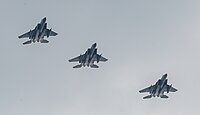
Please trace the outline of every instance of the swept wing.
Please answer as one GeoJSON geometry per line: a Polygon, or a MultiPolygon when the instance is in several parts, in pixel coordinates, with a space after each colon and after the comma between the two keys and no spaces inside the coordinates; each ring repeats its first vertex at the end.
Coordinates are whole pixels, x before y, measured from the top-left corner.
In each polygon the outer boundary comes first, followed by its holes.
{"type": "Polygon", "coordinates": [[[148,87],[139,91],[140,93],[149,92],[150,92],[152,86],[151,86],[149,87],[148,87]]]}
{"type": "Polygon", "coordinates": [[[169,92],[176,92],[178,90],[170,85],[167,85],[167,87],[164,87],[164,91],[168,92],[169,89],[169,92]]]}
{"type": "Polygon", "coordinates": [[[80,56],[76,57],[72,59],[69,60],[69,62],[76,62],[80,60],[80,56]]]}
{"type": "Polygon", "coordinates": [[[28,32],[22,35],[18,36],[18,38],[25,38],[30,37],[30,35],[31,31],[28,32]]]}
{"type": "Polygon", "coordinates": [[[99,61],[103,61],[104,62],[108,60],[109,59],[107,59],[104,57],[102,55],[99,61]]]}
{"type": "Polygon", "coordinates": [[[47,29],[45,35],[46,36],[56,36],[58,33],[55,32],[50,29],[47,29]]]}
{"type": "Polygon", "coordinates": [[[169,85],[167,85],[167,87],[171,87],[169,90],[169,92],[176,92],[177,90],[177,89],[169,85]]]}
{"type": "Polygon", "coordinates": [[[98,61],[98,63],[100,61],[105,62],[109,59],[107,59],[104,57],[98,54],[97,55],[94,61],[98,61]],[[98,60],[99,56],[101,58],[98,60]]]}

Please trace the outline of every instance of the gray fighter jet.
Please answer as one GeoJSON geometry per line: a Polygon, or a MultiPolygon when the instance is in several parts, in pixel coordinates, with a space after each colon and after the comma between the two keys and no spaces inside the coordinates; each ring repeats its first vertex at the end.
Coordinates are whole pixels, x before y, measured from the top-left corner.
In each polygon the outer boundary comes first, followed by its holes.
{"type": "Polygon", "coordinates": [[[92,47],[88,49],[85,53],[86,54],[82,54],[79,56],[69,60],[69,62],[79,62],[80,64],[73,67],[73,68],[77,68],[86,67],[86,66],[88,67],[95,68],[99,68],[99,66],[95,65],[94,62],[96,61],[98,64],[101,60],[101,62],[104,62],[108,60],[108,59],[105,58],[101,55],[97,54],[97,47],[96,49],[97,44],[95,43],[91,46],[92,47]]]}
{"type": "Polygon", "coordinates": [[[44,17],[38,25],[37,23],[37,27],[36,25],[35,29],[31,30],[28,32],[20,36],[17,37],[20,38],[29,38],[30,40],[23,43],[23,45],[24,45],[37,42],[44,43],[48,43],[49,41],[45,39],[44,38],[46,35],[48,39],[49,36],[56,36],[57,34],[57,33],[52,31],[52,29],[47,29],[46,16],[45,19],[44,17]]]}
{"type": "Polygon", "coordinates": [[[173,89],[172,85],[168,85],[167,82],[168,82],[167,75],[168,74],[164,74],[161,79],[158,80],[155,84],[156,85],[151,85],[150,87],[143,89],[139,91],[140,93],[149,92],[150,95],[143,97],[143,99],[147,99],[153,97],[168,98],[168,96],[164,94],[165,92],[169,93],[170,92],[175,92],[178,90],[174,88],[173,89]]]}

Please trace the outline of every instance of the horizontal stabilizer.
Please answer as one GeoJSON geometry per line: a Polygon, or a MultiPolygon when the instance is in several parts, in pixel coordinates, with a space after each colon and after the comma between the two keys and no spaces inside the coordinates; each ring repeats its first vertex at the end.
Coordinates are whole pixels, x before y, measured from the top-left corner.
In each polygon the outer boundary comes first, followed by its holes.
{"type": "Polygon", "coordinates": [[[25,42],[24,41],[23,45],[30,44],[31,44],[32,41],[30,40],[25,42]]]}
{"type": "Polygon", "coordinates": [[[43,43],[48,43],[49,41],[44,39],[39,42],[43,43]]]}
{"type": "Polygon", "coordinates": [[[80,65],[77,65],[72,68],[81,68],[82,67],[81,63],[80,65]]]}
{"type": "Polygon", "coordinates": [[[163,95],[159,97],[163,98],[168,98],[168,96],[166,95],[163,95]]]}
{"type": "Polygon", "coordinates": [[[152,95],[148,95],[148,96],[143,97],[143,99],[148,99],[152,97],[152,95]]]}
{"type": "Polygon", "coordinates": [[[100,67],[94,64],[89,67],[94,68],[98,68],[100,67]]]}

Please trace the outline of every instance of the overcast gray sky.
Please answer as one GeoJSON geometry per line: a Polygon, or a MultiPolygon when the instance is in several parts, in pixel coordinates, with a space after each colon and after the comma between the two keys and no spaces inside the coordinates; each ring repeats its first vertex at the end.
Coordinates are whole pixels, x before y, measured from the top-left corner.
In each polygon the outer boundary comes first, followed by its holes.
{"type": "Polygon", "coordinates": [[[199,51],[200,47],[200,0],[95,0],[0,0],[1,25],[0,60],[0,114],[3,115],[148,115],[186,115],[190,114],[195,115],[199,114],[200,98],[199,86],[200,76],[199,66],[200,68],[200,55],[199,51]],[[47,17],[48,27],[59,33],[58,36],[48,38],[50,44],[43,44],[37,43],[24,46],[21,44],[27,39],[18,39],[17,37],[35,27],[45,15],[47,17]],[[88,68],[76,69],[71,68],[77,63],[69,63],[68,59],[78,56],[94,43],[96,42],[100,54],[109,59],[107,63],[99,63],[100,69],[92,69],[88,68]],[[178,92],[168,94],[170,99],[153,98],[149,100],[143,100],[142,97],[148,94],[139,94],[139,90],[155,83],[164,73],[168,73],[169,83],[179,90],[178,92]]]}

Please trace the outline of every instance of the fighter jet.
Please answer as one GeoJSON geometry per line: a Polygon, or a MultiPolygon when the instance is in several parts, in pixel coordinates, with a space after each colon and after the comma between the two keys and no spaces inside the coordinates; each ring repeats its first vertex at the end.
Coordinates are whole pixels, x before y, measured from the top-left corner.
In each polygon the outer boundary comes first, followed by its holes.
{"type": "Polygon", "coordinates": [[[80,64],[73,67],[73,68],[77,68],[86,67],[86,66],[88,67],[95,68],[99,68],[99,66],[94,64],[95,60],[98,64],[101,60],[101,62],[105,62],[109,59],[104,58],[102,55],[97,54],[97,44],[95,43],[90,47],[92,48],[88,48],[88,50],[83,54],[82,54],[79,56],[69,60],[69,62],[79,62],[80,64]]]}
{"type": "Polygon", "coordinates": [[[150,95],[143,97],[143,99],[147,99],[153,97],[168,98],[168,96],[164,94],[165,92],[169,93],[170,92],[175,92],[178,90],[174,88],[173,89],[172,85],[168,85],[167,82],[168,82],[167,75],[168,74],[164,74],[161,79],[158,80],[155,84],[156,85],[151,85],[150,87],[143,89],[139,91],[140,93],[149,92],[150,95]]]}
{"type": "Polygon", "coordinates": [[[44,38],[46,35],[48,39],[49,36],[56,36],[57,34],[57,33],[52,31],[52,29],[47,29],[46,17],[42,19],[40,23],[38,23],[36,27],[32,30],[31,30],[28,32],[20,36],[17,37],[20,38],[29,38],[30,40],[23,43],[23,45],[24,45],[37,42],[44,43],[48,43],[49,41],[45,39],[44,38]]]}

